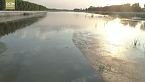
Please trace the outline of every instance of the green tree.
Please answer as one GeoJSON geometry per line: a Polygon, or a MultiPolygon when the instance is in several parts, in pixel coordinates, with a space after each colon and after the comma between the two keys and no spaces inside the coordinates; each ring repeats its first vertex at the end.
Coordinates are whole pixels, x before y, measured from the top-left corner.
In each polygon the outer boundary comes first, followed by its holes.
{"type": "MultiPolygon", "coordinates": [[[[44,6],[40,5],[26,1],[20,0],[16,0],[16,10],[23,11],[38,11],[49,10],[44,6]]],[[[0,3],[2,3],[0,6],[0,10],[5,10],[5,0],[0,0],[0,3]]]]}

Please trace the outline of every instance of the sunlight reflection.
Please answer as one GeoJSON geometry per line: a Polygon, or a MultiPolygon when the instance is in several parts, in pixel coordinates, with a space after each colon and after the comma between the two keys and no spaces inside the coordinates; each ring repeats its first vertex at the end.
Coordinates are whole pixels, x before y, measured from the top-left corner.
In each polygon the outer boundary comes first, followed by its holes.
{"type": "Polygon", "coordinates": [[[117,56],[121,57],[119,56],[123,57],[124,58],[123,54],[122,56],[120,55],[124,53],[125,50],[124,47],[120,46],[123,45],[125,40],[128,38],[129,30],[125,29],[127,27],[125,27],[121,24],[120,23],[120,19],[118,18],[108,23],[105,27],[105,33],[106,37],[105,38],[107,39],[108,45],[106,45],[106,50],[107,50],[112,53],[111,54],[112,56],[116,56],[119,57],[117,56]]]}
{"type": "Polygon", "coordinates": [[[109,41],[110,42],[115,43],[119,43],[127,39],[128,38],[128,34],[131,33],[128,31],[131,31],[126,28],[128,26],[122,26],[124,25],[120,24],[120,18],[119,20],[118,18],[108,23],[105,28],[106,36],[106,37],[109,41]]]}
{"type": "Polygon", "coordinates": [[[123,58],[121,59],[126,59],[128,55],[134,55],[131,52],[133,48],[133,44],[134,40],[138,40],[138,37],[142,38],[140,36],[141,34],[142,36],[144,32],[141,32],[140,26],[141,28],[142,23],[136,23],[138,24],[134,27],[131,27],[128,22],[128,25],[127,22],[124,26],[124,24],[121,24],[122,19],[117,18],[113,20],[108,22],[104,22],[104,26],[102,23],[102,21],[100,21],[100,25],[101,23],[100,27],[98,23],[96,24],[98,24],[96,30],[97,28],[97,33],[101,34],[104,38],[105,42],[104,44],[100,44],[105,51],[110,52],[105,54],[108,55],[110,55],[114,57],[123,58]],[[101,32],[98,32],[99,31],[101,32]]]}

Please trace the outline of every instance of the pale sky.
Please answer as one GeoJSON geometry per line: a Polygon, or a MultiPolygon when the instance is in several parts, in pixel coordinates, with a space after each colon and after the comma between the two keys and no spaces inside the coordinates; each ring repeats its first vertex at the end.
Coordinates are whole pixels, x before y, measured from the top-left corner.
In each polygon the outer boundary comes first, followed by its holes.
{"type": "Polygon", "coordinates": [[[82,8],[86,8],[90,6],[100,6],[111,5],[120,4],[129,3],[133,4],[131,3],[135,3],[139,2],[143,8],[143,4],[145,4],[145,1],[143,0],[26,0],[24,1],[28,1],[40,4],[45,6],[49,8],[60,8],[67,9],[82,8]]]}

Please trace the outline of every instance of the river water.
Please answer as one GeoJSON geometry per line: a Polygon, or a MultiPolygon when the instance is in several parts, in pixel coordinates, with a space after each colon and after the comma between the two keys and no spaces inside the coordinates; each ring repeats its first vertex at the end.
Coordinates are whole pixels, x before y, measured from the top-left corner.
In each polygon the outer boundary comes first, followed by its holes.
{"type": "Polygon", "coordinates": [[[112,82],[120,82],[124,79],[124,82],[143,82],[145,79],[145,72],[144,68],[145,62],[145,21],[142,20],[126,19],[104,15],[90,14],[86,13],[66,12],[48,12],[46,16],[21,19],[13,21],[1,22],[0,25],[0,82],[103,82],[107,81],[112,82]]]}

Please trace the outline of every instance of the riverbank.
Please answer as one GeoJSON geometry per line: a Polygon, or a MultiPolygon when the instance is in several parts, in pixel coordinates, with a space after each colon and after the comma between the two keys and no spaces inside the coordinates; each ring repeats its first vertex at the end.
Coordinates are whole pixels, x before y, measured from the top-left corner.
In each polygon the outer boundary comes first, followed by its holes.
{"type": "Polygon", "coordinates": [[[3,16],[14,16],[23,15],[36,14],[43,14],[47,12],[45,11],[0,11],[0,17],[3,16]]]}
{"type": "Polygon", "coordinates": [[[86,11],[84,12],[97,14],[108,15],[115,16],[119,17],[126,18],[139,17],[143,19],[145,18],[145,12],[113,12],[105,11],[107,12],[101,11],[86,11]]]}
{"type": "Polygon", "coordinates": [[[0,11],[0,22],[4,22],[16,20],[23,19],[24,18],[28,18],[42,16],[44,16],[48,13],[45,11],[0,11]]]}

